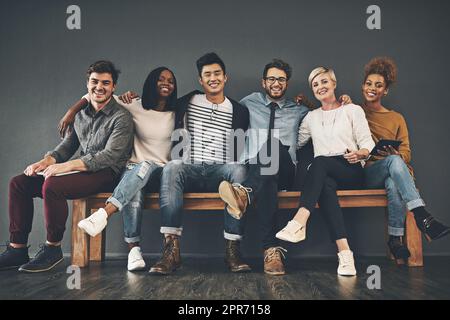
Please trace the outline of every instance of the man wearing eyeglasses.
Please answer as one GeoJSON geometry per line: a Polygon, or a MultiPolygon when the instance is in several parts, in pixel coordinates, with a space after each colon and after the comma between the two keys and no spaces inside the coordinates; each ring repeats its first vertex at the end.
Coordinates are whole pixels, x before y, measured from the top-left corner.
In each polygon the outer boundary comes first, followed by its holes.
{"type": "Polygon", "coordinates": [[[250,164],[247,179],[241,184],[233,184],[224,180],[220,185],[219,190],[221,197],[227,204],[227,211],[239,220],[245,212],[248,205],[257,198],[257,210],[259,214],[263,238],[262,243],[264,251],[264,272],[271,275],[284,275],[285,271],[282,258],[284,249],[279,244],[275,235],[277,231],[277,222],[276,215],[278,207],[277,194],[278,190],[290,189],[294,181],[296,170],[296,142],[300,123],[308,111],[307,107],[285,98],[285,95],[292,72],[291,66],[280,59],[275,59],[265,66],[261,82],[264,92],[255,92],[243,98],[240,103],[249,109],[250,125],[247,136],[246,149],[242,159],[250,164]],[[270,167],[275,167],[270,170],[263,171],[270,167]]]}

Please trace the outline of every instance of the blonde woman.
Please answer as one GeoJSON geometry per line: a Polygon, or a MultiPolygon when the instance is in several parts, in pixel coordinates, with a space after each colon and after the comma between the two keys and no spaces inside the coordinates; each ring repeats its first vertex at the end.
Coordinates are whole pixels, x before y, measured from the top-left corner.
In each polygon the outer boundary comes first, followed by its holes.
{"type": "Polygon", "coordinates": [[[342,211],[339,205],[336,190],[341,189],[353,189],[362,188],[364,181],[364,173],[362,164],[374,146],[370,131],[363,109],[359,106],[352,104],[343,105],[336,99],[335,92],[337,82],[334,70],[323,67],[318,67],[311,72],[308,79],[309,84],[315,96],[321,102],[321,107],[308,113],[302,122],[299,131],[298,146],[302,148],[311,138],[314,146],[314,159],[308,170],[300,201],[299,209],[294,217],[276,236],[280,239],[295,243],[306,239],[306,226],[308,220],[318,202],[329,230],[330,236],[337,246],[339,263],[337,271],[339,275],[356,276],[353,254],[348,244],[342,211]]]}

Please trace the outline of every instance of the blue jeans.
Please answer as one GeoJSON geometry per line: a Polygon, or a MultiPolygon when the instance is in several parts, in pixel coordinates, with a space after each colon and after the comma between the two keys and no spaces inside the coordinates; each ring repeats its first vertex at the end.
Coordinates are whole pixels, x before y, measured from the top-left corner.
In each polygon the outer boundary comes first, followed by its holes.
{"type": "Polygon", "coordinates": [[[112,204],[122,212],[124,228],[125,242],[130,243],[140,242],[140,237],[142,217],[142,209],[144,201],[145,187],[151,179],[160,179],[162,170],[162,167],[151,161],[144,161],[138,164],[136,163],[129,163],[126,168],[119,183],[115,189],[112,195],[106,202],[112,204]]]}
{"type": "Polygon", "coordinates": [[[390,155],[384,159],[376,161],[370,166],[365,168],[366,184],[367,188],[385,188],[387,192],[388,202],[388,231],[389,235],[398,236],[404,235],[404,227],[407,210],[412,210],[418,207],[425,206],[424,202],[421,198],[416,188],[413,178],[410,173],[407,166],[401,157],[397,155],[390,155]]]}
{"type": "MultiPolygon", "coordinates": [[[[164,167],[161,179],[160,202],[160,206],[162,217],[162,222],[161,233],[166,234],[173,234],[181,236],[182,232],[183,192],[217,192],[219,183],[224,180],[234,183],[242,183],[246,177],[246,165],[236,163],[218,164],[185,164],[180,160],[172,160],[164,167]]],[[[241,240],[243,233],[243,222],[232,217],[225,209],[224,214],[224,238],[230,240],[241,240]]]]}

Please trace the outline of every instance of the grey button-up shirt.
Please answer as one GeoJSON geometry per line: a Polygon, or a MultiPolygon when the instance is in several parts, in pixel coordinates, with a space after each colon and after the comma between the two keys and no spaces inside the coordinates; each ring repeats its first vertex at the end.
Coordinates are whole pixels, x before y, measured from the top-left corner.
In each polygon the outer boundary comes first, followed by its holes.
{"type": "Polygon", "coordinates": [[[55,158],[57,163],[65,162],[69,160],[81,146],[80,158],[89,170],[93,172],[109,167],[117,173],[121,172],[130,156],[133,143],[134,131],[134,127],[131,114],[117,103],[113,97],[101,111],[97,112],[90,104],[78,113],[75,118],[73,129],[54,150],[46,154],[55,158]]]}
{"type": "MultiPolygon", "coordinates": [[[[267,140],[270,117],[270,108],[269,106],[272,101],[264,94],[259,92],[255,92],[243,98],[240,103],[249,109],[250,124],[246,141],[246,148],[240,160],[244,161],[256,157],[258,153],[267,140]]],[[[298,133],[299,125],[309,110],[306,106],[297,104],[293,101],[289,99],[285,99],[277,102],[279,107],[275,112],[274,129],[278,131],[278,136],[275,135],[281,142],[284,145],[289,147],[289,153],[293,162],[297,164],[296,154],[298,133]]]]}

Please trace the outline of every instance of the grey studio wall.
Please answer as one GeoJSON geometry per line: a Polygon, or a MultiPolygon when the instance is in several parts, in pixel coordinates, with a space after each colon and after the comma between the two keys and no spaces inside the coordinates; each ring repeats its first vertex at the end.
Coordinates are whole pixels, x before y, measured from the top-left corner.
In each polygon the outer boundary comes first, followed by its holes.
{"type": "MultiPolygon", "coordinates": [[[[354,0],[342,1],[257,0],[247,1],[94,1],[1,1],[0,14],[0,89],[1,95],[0,137],[1,155],[0,178],[0,241],[8,241],[8,181],[59,142],[57,124],[67,108],[85,93],[85,71],[90,63],[101,58],[111,59],[122,70],[117,89],[119,93],[131,89],[141,92],[143,82],[150,69],[164,64],[176,72],[180,95],[198,87],[194,61],[205,52],[215,51],[221,55],[227,64],[229,79],[226,89],[227,95],[239,99],[249,93],[260,89],[260,78],[263,67],[271,58],[278,57],[291,63],[294,70],[288,96],[303,92],[312,96],[306,82],[308,72],[318,65],[333,66],[338,78],[338,93],[349,93],[357,103],[361,101],[360,87],[364,65],[372,56],[385,55],[393,57],[399,65],[399,81],[385,101],[386,105],[400,111],[408,122],[418,185],[430,211],[439,219],[450,225],[448,198],[450,187],[449,158],[449,115],[448,83],[450,47],[448,41],[450,3],[446,1],[373,1],[354,0]],[[75,3],[81,8],[81,30],[68,30],[66,26],[66,8],[75,3]],[[372,3],[381,7],[381,30],[368,30],[366,9],[372,3]]],[[[223,217],[216,212],[188,212],[184,217],[185,229],[181,250],[186,254],[217,256],[223,254],[223,217]]],[[[382,209],[353,209],[344,211],[353,250],[360,255],[385,255],[384,213],[382,209]]],[[[286,245],[290,255],[311,256],[335,255],[320,214],[315,214],[308,226],[308,240],[299,245],[286,245]]],[[[161,247],[160,218],[157,212],[145,213],[143,223],[143,251],[150,254],[159,254],[161,247]]],[[[114,215],[107,228],[107,251],[110,256],[127,254],[123,241],[121,215],[114,215]]],[[[256,214],[248,219],[247,236],[244,242],[245,253],[250,256],[261,256],[256,214]]],[[[32,253],[45,238],[41,199],[37,198],[33,230],[30,240],[32,253]]],[[[450,237],[430,244],[424,243],[425,255],[450,255],[450,237]]],[[[70,253],[70,218],[63,243],[65,253],[70,253]]],[[[286,211],[279,216],[283,224],[291,215],[286,211]]]]}

